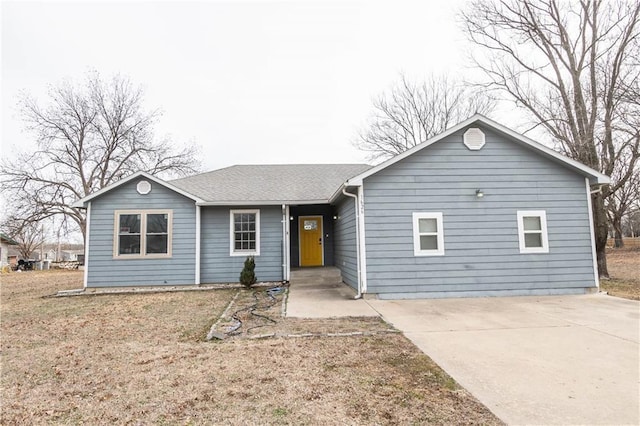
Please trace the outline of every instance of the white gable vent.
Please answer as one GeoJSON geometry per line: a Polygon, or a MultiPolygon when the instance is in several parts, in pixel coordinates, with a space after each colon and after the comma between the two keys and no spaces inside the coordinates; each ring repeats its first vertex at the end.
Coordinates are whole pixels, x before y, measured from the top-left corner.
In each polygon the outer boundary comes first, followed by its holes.
{"type": "Polygon", "coordinates": [[[148,181],[144,180],[143,180],[138,183],[136,188],[138,193],[142,195],[150,194],[151,190],[151,185],[148,181]]]}
{"type": "Polygon", "coordinates": [[[464,133],[463,140],[464,144],[471,150],[480,150],[485,144],[485,136],[483,132],[478,128],[470,128],[464,133]]]}

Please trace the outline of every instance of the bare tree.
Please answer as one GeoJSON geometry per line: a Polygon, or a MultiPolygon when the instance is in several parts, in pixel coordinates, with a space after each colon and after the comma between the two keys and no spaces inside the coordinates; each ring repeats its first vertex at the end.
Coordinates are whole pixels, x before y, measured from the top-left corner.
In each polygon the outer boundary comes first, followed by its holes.
{"type": "MultiPolygon", "coordinates": [[[[637,239],[640,235],[640,202],[636,202],[627,212],[626,219],[623,224],[624,235],[632,238],[637,239]]],[[[637,241],[633,244],[638,247],[637,241]]]]}
{"type": "Polygon", "coordinates": [[[152,129],[159,116],[159,111],[146,112],[143,108],[143,92],[125,77],[117,76],[105,82],[95,73],[90,73],[82,85],[73,85],[67,82],[52,88],[49,93],[49,102],[44,107],[31,97],[25,95],[20,104],[20,110],[29,130],[37,139],[37,149],[30,153],[19,153],[0,165],[0,181],[3,193],[25,222],[35,222],[54,215],[61,215],[70,220],[85,234],[85,216],[83,210],[70,207],[73,202],[139,170],[155,174],[184,174],[194,172],[198,167],[195,146],[188,146],[178,150],[169,139],[155,140],[152,129]]]}
{"type": "Polygon", "coordinates": [[[609,277],[606,262],[607,220],[605,200],[620,189],[630,179],[639,156],[638,149],[640,142],[638,97],[639,56],[638,23],[640,3],[628,1],[578,0],[478,0],[462,13],[463,24],[469,39],[479,48],[474,56],[475,63],[485,74],[485,87],[506,93],[531,116],[533,122],[551,135],[565,154],[608,175],[620,170],[611,186],[592,190],[597,258],[600,276],[609,277]]]}
{"type": "Polygon", "coordinates": [[[11,217],[3,222],[2,227],[13,240],[18,243],[17,248],[22,259],[30,259],[32,255],[44,242],[44,233],[41,226],[36,222],[29,221],[20,219],[15,217],[11,217]]]}
{"type": "MultiPolygon", "coordinates": [[[[615,248],[620,248],[624,247],[624,234],[623,223],[625,215],[629,215],[634,212],[640,202],[640,167],[636,167],[633,173],[618,190],[610,194],[606,201],[607,212],[609,221],[613,230],[615,248]]],[[[615,182],[620,180],[616,169],[612,177],[615,182]]]]}
{"type": "Polygon", "coordinates": [[[454,81],[446,76],[432,77],[420,84],[413,84],[402,74],[400,81],[387,92],[379,96],[373,103],[374,110],[367,125],[360,133],[354,145],[358,148],[369,153],[372,160],[389,158],[423,142],[476,113],[488,114],[494,108],[494,102],[487,96],[477,93],[460,83],[454,81]]]}

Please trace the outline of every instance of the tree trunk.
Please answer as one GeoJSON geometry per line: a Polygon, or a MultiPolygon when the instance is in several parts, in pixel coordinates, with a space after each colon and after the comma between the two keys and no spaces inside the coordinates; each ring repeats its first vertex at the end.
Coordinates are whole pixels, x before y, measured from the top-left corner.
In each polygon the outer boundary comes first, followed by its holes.
{"type": "Polygon", "coordinates": [[[609,278],[606,257],[606,246],[608,234],[608,228],[607,217],[604,202],[604,195],[601,191],[592,195],[593,214],[596,251],[598,271],[599,277],[604,278],[609,278]]]}
{"type": "Polygon", "coordinates": [[[622,226],[622,222],[621,218],[616,214],[612,221],[612,226],[614,230],[614,248],[623,248],[624,246],[622,226]]]}

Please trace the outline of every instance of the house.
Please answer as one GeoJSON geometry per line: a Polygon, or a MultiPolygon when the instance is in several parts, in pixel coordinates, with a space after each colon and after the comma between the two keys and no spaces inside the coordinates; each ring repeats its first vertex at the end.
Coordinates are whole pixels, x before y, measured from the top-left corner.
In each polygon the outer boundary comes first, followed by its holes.
{"type": "Polygon", "coordinates": [[[7,235],[0,232],[0,269],[11,264],[10,259],[9,247],[18,245],[18,243],[7,235]]]}
{"type": "Polygon", "coordinates": [[[245,257],[254,256],[259,281],[289,281],[291,267],[337,266],[344,281],[360,293],[385,298],[413,298],[586,293],[598,287],[590,193],[591,185],[606,184],[610,178],[478,114],[441,134],[375,167],[360,164],[235,166],[168,182],[140,171],[75,203],[87,210],[85,287],[168,285],[237,282],[245,257]]]}
{"type": "Polygon", "coordinates": [[[84,250],[82,249],[66,249],[60,251],[60,260],[64,262],[65,261],[73,261],[71,262],[81,261],[82,258],[84,254],[84,250]]]}

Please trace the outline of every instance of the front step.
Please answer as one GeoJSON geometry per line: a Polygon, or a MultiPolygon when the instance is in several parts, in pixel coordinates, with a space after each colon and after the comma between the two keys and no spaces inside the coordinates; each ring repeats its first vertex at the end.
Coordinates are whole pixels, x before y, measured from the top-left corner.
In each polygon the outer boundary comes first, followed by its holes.
{"type": "Polygon", "coordinates": [[[315,267],[311,268],[302,268],[291,270],[290,281],[306,281],[310,279],[312,280],[333,281],[341,282],[341,272],[338,268],[332,267],[315,267]]]}

